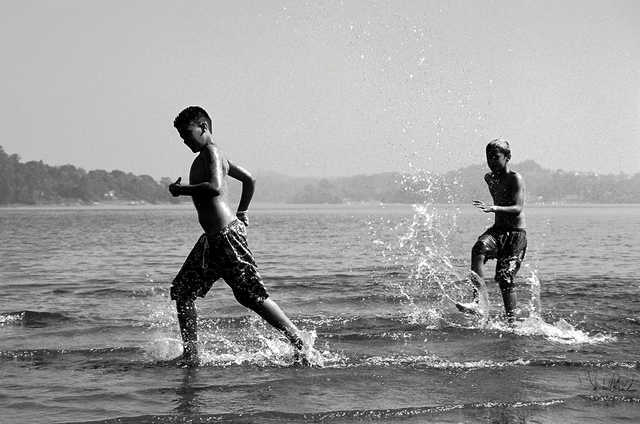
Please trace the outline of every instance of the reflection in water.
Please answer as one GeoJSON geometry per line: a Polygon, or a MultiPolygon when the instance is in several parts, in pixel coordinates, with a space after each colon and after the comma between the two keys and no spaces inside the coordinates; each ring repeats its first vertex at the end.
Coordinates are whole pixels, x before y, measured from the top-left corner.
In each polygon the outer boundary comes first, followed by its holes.
{"type": "Polygon", "coordinates": [[[175,412],[186,415],[196,415],[201,413],[200,409],[204,403],[200,398],[198,393],[199,389],[195,385],[197,384],[198,370],[197,368],[184,368],[184,372],[181,384],[176,390],[177,397],[176,400],[177,405],[174,409],[175,412]]]}

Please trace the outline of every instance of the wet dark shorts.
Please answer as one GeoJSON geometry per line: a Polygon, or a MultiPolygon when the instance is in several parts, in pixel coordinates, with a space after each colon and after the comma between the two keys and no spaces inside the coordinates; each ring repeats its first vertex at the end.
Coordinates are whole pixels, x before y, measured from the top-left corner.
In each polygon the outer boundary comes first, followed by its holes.
{"type": "Polygon", "coordinates": [[[497,259],[495,279],[503,286],[512,287],[517,273],[525,256],[527,245],[527,238],[525,229],[504,229],[492,227],[480,235],[473,249],[473,254],[485,254],[485,261],[489,259],[497,259]]]}
{"type": "Polygon", "coordinates": [[[232,288],[235,297],[243,305],[248,307],[262,303],[269,297],[246,240],[246,226],[238,220],[235,220],[216,234],[203,234],[196,243],[174,280],[171,289],[171,299],[176,300],[193,300],[197,297],[204,297],[215,281],[221,278],[232,288]]]}

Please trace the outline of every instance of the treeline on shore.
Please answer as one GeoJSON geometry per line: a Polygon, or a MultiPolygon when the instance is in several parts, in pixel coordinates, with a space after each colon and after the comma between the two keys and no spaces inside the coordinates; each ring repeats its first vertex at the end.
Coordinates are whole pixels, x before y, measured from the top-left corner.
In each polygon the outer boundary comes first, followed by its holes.
{"type": "Polygon", "coordinates": [[[174,201],[165,187],[172,182],[163,180],[159,182],[147,175],[139,176],[117,170],[109,172],[102,170],[85,171],[72,165],[51,166],[39,161],[22,162],[17,154],[8,155],[0,145],[0,204],[88,203],[117,200],[128,201],[141,201],[151,203],[160,203],[174,201]]]}
{"type": "MultiPolygon", "coordinates": [[[[465,203],[475,199],[489,200],[489,196],[483,177],[487,170],[485,165],[474,165],[440,175],[426,171],[412,174],[386,173],[329,178],[293,177],[270,173],[259,175],[254,201],[285,203],[336,203],[358,202],[419,203],[427,201],[442,203],[465,203]]],[[[159,203],[175,203],[189,199],[172,197],[166,188],[173,181],[166,177],[158,181],[148,175],[136,175],[117,170],[112,171],[96,170],[86,171],[73,165],[51,166],[39,161],[22,162],[17,154],[8,155],[0,145],[0,204],[98,203],[112,201],[159,203]]],[[[640,203],[640,173],[634,174],[603,175],[544,169],[532,160],[511,166],[524,176],[528,201],[539,203],[640,203]]],[[[232,198],[237,200],[241,187],[234,182],[231,186],[232,198]]]]}

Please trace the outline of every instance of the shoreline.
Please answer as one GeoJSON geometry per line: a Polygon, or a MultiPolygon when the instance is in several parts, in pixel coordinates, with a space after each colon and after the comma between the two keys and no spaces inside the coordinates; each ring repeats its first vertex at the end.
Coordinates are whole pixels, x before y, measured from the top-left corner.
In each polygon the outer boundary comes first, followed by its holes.
{"type": "MultiPolygon", "coordinates": [[[[0,210],[107,210],[111,209],[118,210],[153,209],[191,209],[194,205],[189,201],[174,203],[151,203],[144,201],[109,201],[89,203],[79,202],[57,203],[25,204],[14,204],[0,205],[0,210]]],[[[271,210],[280,209],[293,210],[308,209],[315,210],[319,209],[350,210],[365,209],[410,208],[417,203],[352,202],[344,203],[295,203],[273,202],[258,202],[254,201],[250,207],[254,210],[271,210]]],[[[640,203],[579,203],[551,202],[549,203],[527,203],[526,207],[530,209],[543,209],[600,208],[620,208],[627,209],[640,207],[640,203]]],[[[470,207],[471,203],[435,203],[434,205],[446,208],[453,208],[470,207]]]]}

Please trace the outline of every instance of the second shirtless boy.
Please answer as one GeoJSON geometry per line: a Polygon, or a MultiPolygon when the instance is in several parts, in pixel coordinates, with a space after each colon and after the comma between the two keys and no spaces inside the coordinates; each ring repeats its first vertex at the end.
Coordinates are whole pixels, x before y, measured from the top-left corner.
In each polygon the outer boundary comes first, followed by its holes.
{"type": "MultiPolygon", "coordinates": [[[[487,144],[486,151],[487,164],[492,172],[486,174],[484,178],[494,202],[492,206],[479,201],[473,201],[474,206],[486,213],[495,213],[494,225],[485,231],[478,239],[472,248],[471,269],[477,276],[471,274],[471,279],[478,289],[484,285],[484,264],[490,259],[497,259],[495,277],[499,285],[503,299],[506,316],[509,321],[513,321],[516,306],[515,277],[525,256],[527,245],[527,240],[524,207],[525,191],[524,180],[520,174],[511,170],[508,165],[511,158],[510,144],[504,139],[496,139],[487,144]]],[[[458,308],[465,312],[475,312],[473,305],[457,304],[458,308]]]]}

